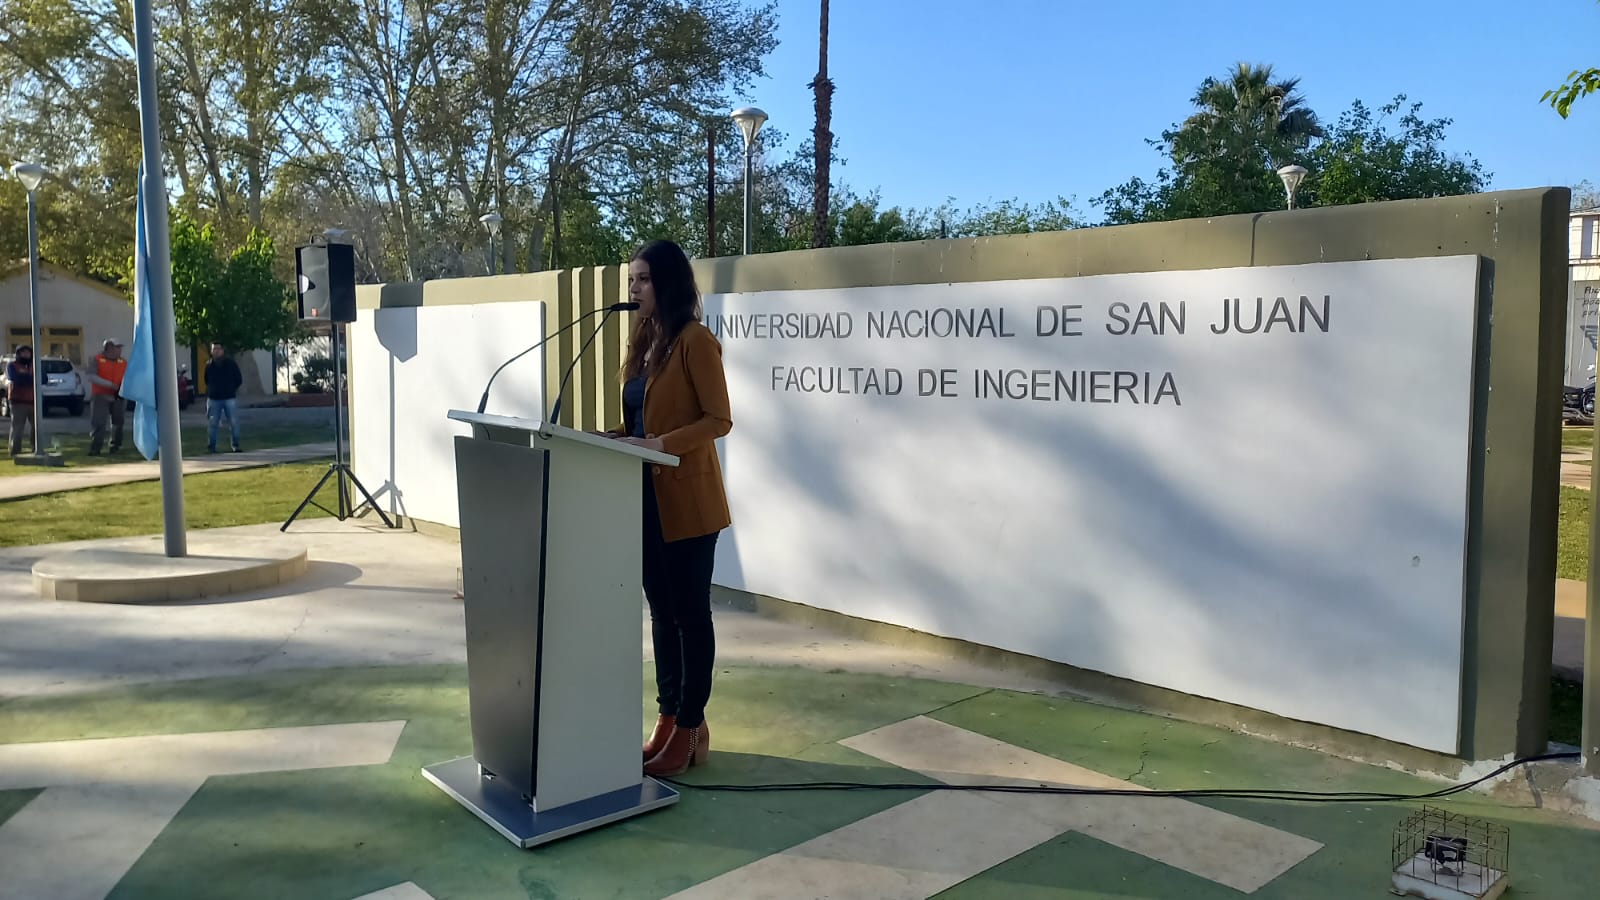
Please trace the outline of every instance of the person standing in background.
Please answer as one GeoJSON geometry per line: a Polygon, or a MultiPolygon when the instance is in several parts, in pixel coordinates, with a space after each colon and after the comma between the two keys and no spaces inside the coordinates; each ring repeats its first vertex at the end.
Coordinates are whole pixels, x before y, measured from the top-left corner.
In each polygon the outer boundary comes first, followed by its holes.
{"type": "Polygon", "coordinates": [[[107,437],[107,421],[111,424],[109,451],[113,455],[119,452],[123,438],[126,404],[119,396],[127,365],[126,360],[121,357],[122,342],[108,338],[103,343],[102,352],[94,357],[85,373],[91,385],[91,434],[89,456],[99,455],[107,437]]]}
{"type": "Polygon", "coordinates": [[[238,419],[237,394],[242,384],[242,373],[236,362],[225,354],[225,348],[219,343],[213,343],[210,347],[211,359],[207,362],[203,375],[206,388],[208,425],[208,453],[217,453],[217,440],[219,427],[222,417],[227,416],[231,429],[231,450],[236,453],[241,451],[241,431],[238,419]]]}
{"type": "Polygon", "coordinates": [[[34,420],[34,372],[31,346],[23,345],[16,350],[15,359],[6,366],[6,389],[10,412],[10,453],[14,457],[20,453],[24,428],[36,429],[37,424],[34,420]]]}

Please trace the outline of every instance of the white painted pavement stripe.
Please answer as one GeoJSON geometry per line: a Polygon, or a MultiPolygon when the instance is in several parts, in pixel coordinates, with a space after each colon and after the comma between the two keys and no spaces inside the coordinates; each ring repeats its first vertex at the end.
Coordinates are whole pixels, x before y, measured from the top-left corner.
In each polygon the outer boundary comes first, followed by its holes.
{"type": "MultiPolygon", "coordinates": [[[[1076,831],[1249,894],[1256,891],[1320,849],[1322,844],[1258,823],[1177,798],[1074,797],[1009,794],[997,795],[1014,814],[1024,814],[1061,832],[1076,831]]],[[[1048,785],[1144,790],[1140,786],[928,718],[918,717],[840,742],[863,753],[949,783],[962,784],[1003,781],[1048,785]]]]}
{"type": "MultiPolygon", "coordinates": [[[[1316,842],[1188,802],[1166,798],[1099,798],[1002,794],[929,793],[673,895],[671,900],[923,900],[1071,830],[1080,832],[1249,894],[1321,848],[1316,842]]],[[[1140,789],[1136,785],[929,719],[919,717],[840,742],[848,747],[949,783],[1009,783],[1140,789]]]]}
{"type": "Polygon", "coordinates": [[[436,900],[432,896],[413,883],[407,882],[355,898],[355,900],[436,900]]]}
{"type": "Polygon", "coordinates": [[[0,744],[0,790],[105,782],[158,782],[167,779],[360,765],[386,762],[406,722],[400,721],[51,742],[0,744]]]}
{"type": "Polygon", "coordinates": [[[806,897],[833,900],[924,900],[1058,835],[1059,831],[1033,818],[1017,816],[989,795],[931,792],[673,895],[669,900],[799,900],[806,897]]]}
{"type": "Polygon", "coordinates": [[[202,778],[172,779],[158,784],[76,785],[46,789],[0,827],[0,900],[103,900],[200,786],[202,778]]]}
{"type": "Polygon", "coordinates": [[[0,789],[46,788],[0,827],[0,900],[103,900],[209,776],[378,764],[389,760],[405,722],[386,722],[92,740],[0,745],[0,789]]]}

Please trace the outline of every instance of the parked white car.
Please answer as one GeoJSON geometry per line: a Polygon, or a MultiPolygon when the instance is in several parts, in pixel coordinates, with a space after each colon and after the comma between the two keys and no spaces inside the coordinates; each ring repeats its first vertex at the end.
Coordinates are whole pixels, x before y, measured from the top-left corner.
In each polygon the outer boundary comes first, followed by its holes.
{"type": "MultiPolygon", "coordinates": [[[[53,357],[44,357],[36,361],[36,371],[43,374],[43,385],[41,391],[43,410],[46,416],[52,408],[65,408],[71,416],[81,416],[86,408],[87,389],[84,379],[70,360],[53,357]]],[[[8,384],[5,374],[5,367],[14,359],[9,354],[0,358],[0,416],[10,417],[10,405],[5,396],[5,389],[8,384]]]]}

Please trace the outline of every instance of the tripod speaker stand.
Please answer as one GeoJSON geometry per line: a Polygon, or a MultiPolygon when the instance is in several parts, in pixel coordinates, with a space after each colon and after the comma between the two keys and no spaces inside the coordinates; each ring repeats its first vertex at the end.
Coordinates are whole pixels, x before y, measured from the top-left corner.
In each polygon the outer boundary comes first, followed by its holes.
{"type": "Polygon", "coordinates": [[[309,506],[316,506],[341,521],[353,516],[362,505],[370,506],[390,529],[396,527],[345,461],[344,436],[345,418],[343,414],[344,398],[343,366],[340,352],[342,323],[332,322],[330,326],[333,367],[335,423],[335,460],[281,527],[279,531],[286,531],[290,524],[309,506]],[[315,497],[330,479],[336,479],[337,509],[331,510],[315,502],[315,497]],[[352,483],[364,499],[363,504],[352,506],[348,487],[352,483]]]}
{"type": "Polygon", "coordinates": [[[283,532],[309,506],[314,505],[341,521],[353,516],[360,505],[352,507],[348,486],[352,483],[365,499],[362,505],[369,505],[390,529],[396,527],[345,461],[344,370],[341,335],[345,323],[355,320],[353,248],[347,244],[317,242],[297,248],[296,255],[300,319],[312,321],[326,321],[330,329],[330,348],[332,360],[335,425],[335,458],[324,474],[280,528],[283,532]],[[316,496],[330,478],[336,479],[337,510],[330,510],[315,501],[316,496]]]}

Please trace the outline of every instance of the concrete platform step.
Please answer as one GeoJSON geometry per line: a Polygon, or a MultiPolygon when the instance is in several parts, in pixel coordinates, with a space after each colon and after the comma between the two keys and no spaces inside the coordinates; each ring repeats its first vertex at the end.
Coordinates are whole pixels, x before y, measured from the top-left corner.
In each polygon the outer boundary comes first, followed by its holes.
{"type": "Polygon", "coordinates": [[[136,538],[121,544],[76,550],[40,559],[32,567],[33,586],[40,597],[53,600],[106,603],[151,603],[172,602],[250,592],[283,584],[305,575],[309,566],[306,543],[297,539],[214,535],[190,535],[187,557],[167,558],[161,537],[136,538]]]}

